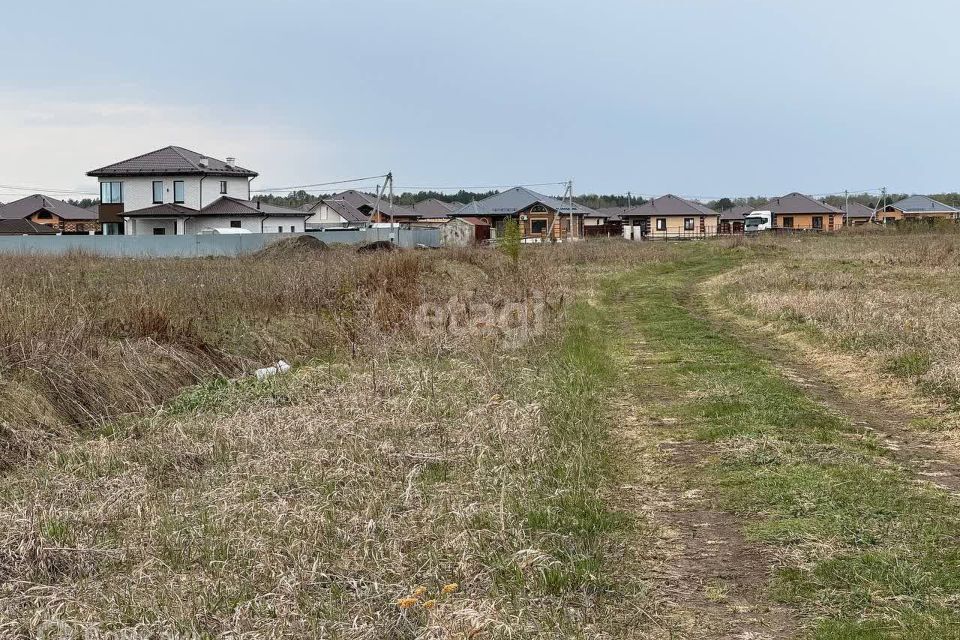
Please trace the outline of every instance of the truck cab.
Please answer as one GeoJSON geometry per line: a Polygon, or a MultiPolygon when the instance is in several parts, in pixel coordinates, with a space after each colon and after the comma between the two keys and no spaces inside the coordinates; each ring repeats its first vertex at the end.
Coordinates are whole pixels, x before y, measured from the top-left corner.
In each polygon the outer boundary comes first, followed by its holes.
{"type": "Polygon", "coordinates": [[[756,233],[762,231],[773,229],[773,215],[771,211],[753,211],[744,218],[744,233],[756,233]]]}

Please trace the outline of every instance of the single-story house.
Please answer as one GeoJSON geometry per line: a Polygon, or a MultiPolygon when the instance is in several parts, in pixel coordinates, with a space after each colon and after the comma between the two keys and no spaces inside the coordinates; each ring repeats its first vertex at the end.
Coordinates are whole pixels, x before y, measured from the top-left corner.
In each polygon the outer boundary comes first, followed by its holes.
{"type": "Polygon", "coordinates": [[[123,213],[127,221],[125,228],[126,235],[192,235],[204,233],[215,233],[221,230],[240,230],[252,233],[301,233],[305,231],[305,220],[310,213],[255,201],[243,200],[230,197],[222,197],[198,211],[179,204],[169,203],[123,213]]]}
{"type": "Polygon", "coordinates": [[[491,236],[494,240],[503,236],[507,220],[513,219],[518,222],[523,240],[541,241],[566,239],[571,235],[571,216],[573,220],[573,238],[583,238],[584,217],[596,212],[574,201],[572,209],[569,202],[541,194],[524,187],[516,187],[511,189],[465,205],[451,213],[451,217],[464,217],[483,218],[491,227],[491,236]]]}
{"type": "Polygon", "coordinates": [[[587,237],[619,237],[622,233],[622,224],[621,215],[628,207],[607,207],[596,209],[584,216],[584,232],[587,237]]]}
{"type": "Polygon", "coordinates": [[[718,220],[719,220],[718,232],[722,235],[741,234],[744,232],[744,218],[752,212],[754,208],[747,205],[736,205],[734,207],[720,211],[718,220]]]}
{"type": "Polygon", "coordinates": [[[902,220],[912,221],[923,220],[930,221],[939,220],[960,220],[960,209],[951,206],[922,195],[914,195],[882,208],[876,212],[876,219],[882,223],[898,222],[902,220]]]}
{"type": "Polygon", "coordinates": [[[637,240],[647,238],[688,238],[712,235],[717,232],[719,215],[714,211],[701,204],[671,194],[667,194],[631,208],[620,215],[623,222],[623,238],[637,240]]]}
{"type": "Polygon", "coordinates": [[[51,225],[40,224],[28,219],[18,219],[0,219],[0,236],[42,235],[56,235],[57,231],[54,230],[51,225]]]}
{"type": "Polygon", "coordinates": [[[359,209],[338,193],[337,195],[326,197],[304,209],[310,215],[306,220],[306,228],[311,229],[321,229],[325,227],[366,227],[370,222],[370,216],[359,209]]]}
{"type": "Polygon", "coordinates": [[[874,218],[875,212],[872,208],[855,201],[846,203],[845,210],[845,224],[848,226],[859,226],[871,222],[874,218]]]}
{"type": "Polygon", "coordinates": [[[48,226],[56,232],[64,234],[94,234],[98,228],[97,214],[51,197],[38,194],[34,194],[7,204],[0,207],[0,219],[9,220],[28,220],[35,223],[48,226]]]}
{"type": "Polygon", "coordinates": [[[597,208],[590,214],[586,216],[585,224],[588,226],[607,224],[611,222],[619,222],[623,213],[629,210],[632,207],[623,206],[618,207],[609,207],[597,208]]]}
{"type": "Polygon", "coordinates": [[[826,203],[814,199],[808,196],[795,192],[781,197],[773,198],[765,204],[757,207],[757,211],[771,211],[775,228],[799,230],[832,231],[840,228],[843,224],[843,211],[826,203]]]}
{"type": "Polygon", "coordinates": [[[421,221],[439,221],[448,219],[451,213],[461,207],[462,203],[450,203],[434,198],[430,198],[416,203],[411,208],[421,216],[421,221]]]}
{"type": "Polygon", "coordinates": [[[422,216],[412,209],[395,204],[391,207],[387,197],[381,195],[379,202],[375,195],[368,194],[354,190],[347,190],[331,197],[335,200],[340,200],[356,209],[365,215],[370,223],[388,223],[393,222],[397,224],[418,221],[422,216]]]}

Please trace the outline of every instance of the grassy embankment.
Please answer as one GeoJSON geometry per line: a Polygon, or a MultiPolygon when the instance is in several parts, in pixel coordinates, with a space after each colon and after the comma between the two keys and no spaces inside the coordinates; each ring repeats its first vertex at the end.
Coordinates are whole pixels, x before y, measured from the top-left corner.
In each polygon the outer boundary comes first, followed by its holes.
{"type": "MultiPolygon", "coordinates": [[[[818,638],[932,638],[959,637],[960,559],[958,500],[945,492],[915,483],[909,471],[894,463],[889,452],[843,419],[808,400],[800,387],[788,381],[731,334],[717,329],[694,294],[697,283],[746,261],[744,287],[761,286],[768,296],[776,295],[778,285],[762,283],[762,274],[782,274],[769,250],[757,259],[750,249],[717,252],[704,245],[681,253],[676,262],[644,268],[612,282],[608,295],[617,301],[624,330],[646,336],[648,348],[657,354],[635,379],[637,397],[650,399],[642,410],[650,415],[680,417],[673,438],[701,441],[712,448],[704,466],[686,475],[682,488],[706,489],[725,508],[741,515],[747,535],[778,550],[779,561],[772,587],[774,597],[797,606],[813,624],[809,633],[818,638]]],[[[817,253],[836,251],[843,241],[851,242],[850,253],[857,252],[857,238],[839,238],[805,244],[804,266],[818,270],[817,253]]],[[[875,259],[896,260],[896,247],[872,245],[875,259]]],[[[800,272],[787,276],[812,282],[800,272]]],[[[851,278],[848,286],[865,293],[851,278]]],[[[782,255],[782,245],[772,249],[782,255]]]]}
{"type": "Polygon", "coordinates": [[[526,300],[530,294],[527,280],[539,283],[542,290],[555,294],[559,286],[553,269],[537,257],[525,265],[521,280],[504,277],[505,262],[478,251],[358,255],[349,249],[272,253],[263,257],[166,260],[105,259],[87,255],[0,257],[0,469],[69,441],[79,430],[157,406],[187,386],[218,376],[230,377],[285,359],[293,363],[319,357],[337,359],[387,349],[410,340],[410,316],[420,304],[445,301],[468,290],[485,299],[526,300]],[[480,269],[475,282],[462,283],[456,274],[465,269],[480,269]]]}
{"type": "MultiPolygon", "coordinates": [[[[306,361],[293,374],[264,381],[213,379],[170,399],[161,410],[87,426],[7,471],[0,489],[0,634],[49,631],[51,623],[74,632],[198,633],[371,638],[412,638],[480,634],[484,637],[534,637],[544,632],[577,638],[613,628],[635,586],[611,562],[631,523],[602,504],[608,478],[604,388],[613,380],[606,332],[598,329],[594,312],[582,305],[570,306],[565,320],[547,316],[544,332],[508,349],[497,332],[474,335],[424,334],[407,324],[416,304],[458,291],[469,300],[525,300],[535,287],[556,298],[562,277],[597,261],[598,248],[526,250],[518,273],[493,252],[450,252],[380,257],[354,263],[337,256],[348,272],[359,271],[368,288],[338,295],[372,303],[341,308],[334,316],[354,315],[350,340],[333,330],[304,349],[322,348],[323,360],[306,361]],[[404,266],[403,299],[390,278],[404,266]],[[371,319],[397,318],[395,328],[371,319]]],[[[203,283],[212,267],[221,278],[241,267],[277,276],[281,266],[215,261],[181,265],[203,283]]],[[[170,265],[130,263],[142,279],[143,303],[165,304],[147,285],[170,265]]],[[[647,250],[615,248],[607,257],[625,264],[649,258],[647,250]]],[[[292,276],[291,288],[306,280],[320,265],[309,263],[292,276]]],[[[282,323],[314,307],[307,300],[284,311],[282,323]]],[[[255,289],[233,280],[243,291],[219,293],[239,303],[255,289]]],[[[327,303],[304,328],[325,327],[327,303]]],[[[263,297],[241,303],[258,320],[263,297]]],[[[266,342],[258,353],[276,353],[276,345],[266,342]]],[[[111,307],[109,314],[136,313],[111,307]]]]}

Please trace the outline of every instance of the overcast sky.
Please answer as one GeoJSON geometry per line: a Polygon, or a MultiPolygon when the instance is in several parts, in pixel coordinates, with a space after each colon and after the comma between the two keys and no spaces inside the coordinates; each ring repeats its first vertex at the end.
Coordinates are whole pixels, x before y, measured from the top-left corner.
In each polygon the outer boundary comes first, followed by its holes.
{"type": "Polygon", "coordinates": [[[0,58],[0,201],[13,200],[13,186],[93,190],[85,171],[173,143],[219,158],[231,156],[262,174],[254,184],[262,189],[395,172],[397,187],[463,187],[552,182],[574,178],[576,192],[676,194],[705,197],[856,190],[885,186],[894,191],[931,192],[959,190],[960,40],[960,5],[946,1],[881,2],[862,0],[430,0],[381,1],[231,0],[151,2],[41,1],[4,3],[0,58]]]}

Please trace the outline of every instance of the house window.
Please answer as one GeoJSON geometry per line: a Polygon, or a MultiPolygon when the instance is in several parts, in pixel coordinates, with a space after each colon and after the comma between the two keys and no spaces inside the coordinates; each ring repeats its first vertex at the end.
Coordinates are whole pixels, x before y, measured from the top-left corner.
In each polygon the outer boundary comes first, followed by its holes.
{"type": "Polygon", "coordinates": [[[545,206],[539,204],[534,206],[530,209],[531,213],[547,213],[547,210],[545,206]]]}
{"type": "Polygon", "coordinates": [[[283,228],[282,226],[278,226],[278,233],[283,233],[283,228]]]}
{"type": "Polygon", "coordinates": [[[122,186],[122,182],[100,182],[101,194],[101,202],[108,204],[118,204],[123,203],[122,186]]]}
{"type": "Polygon", "coordinates": [[[44,210],[42,210],[36,213],[36,219],[43,220],[47,220],[52,219],[52,215],[48,212],[44,210]]]}
{"type": "Polygon", "coordinates": [[[239,220],[231,220],[230,223],[230,227],[233,228],[240,228],[241,226],[241,221],[239,220]]]}
{"type": "Polygon", "coordinates": [[[782,220],[782,226],[785,228],[793,228],[794,224],[794,220],[792,216],[785,216],[782,220]]]}
{"type": "Polygon", "coordinates": [[[530,231],[531,235],[541,235],[545,233],[547,229],[547,220],[530,220],[530,231]]]}
{"type": "Polygon", "coordinates": [[[165,235],[167,230],[163,227],[154,227],[152,231],[154,236],[155,235],[165,235]]]}
{"type": "Polygon", "coordinates": [[[291,233],[295,233],[295,226],[291,225],[290,227],[290,231],[291,233]]]}
{"type": "Polygon", "coordinates": [[[221,181],[220,182],[220,194],[222,195],[226,195],[227,193],[227,181],[223,180],[221,181]]]}
{"type": "Polygon", "coordinates": [[[183,204],[185,201],[185,189],[183,181],[174,181],[174,203],[179,204],[183,204]]]}
{"type": "Polygon", "coordinates": [[[813,229],[823,229],[823,216],[814,216],[812,219],[812,225],[813,229]]]}
{"type": "Polygon", "coordinates": [[[162,181],[152,181],[153,201],[154,204],[163,204],[164,187],[162,181]]]}
{"type": "Polygon", "coordinates": [[[694,220],[693,218],[684,218],[684,230],[691,231],[695,229],[694,220]]]}
{"type": "Polygon", "coordinates": [[[656,218],[656,231],[665,231],[667,228],[667,222],[666,218],[656,218]]]}

